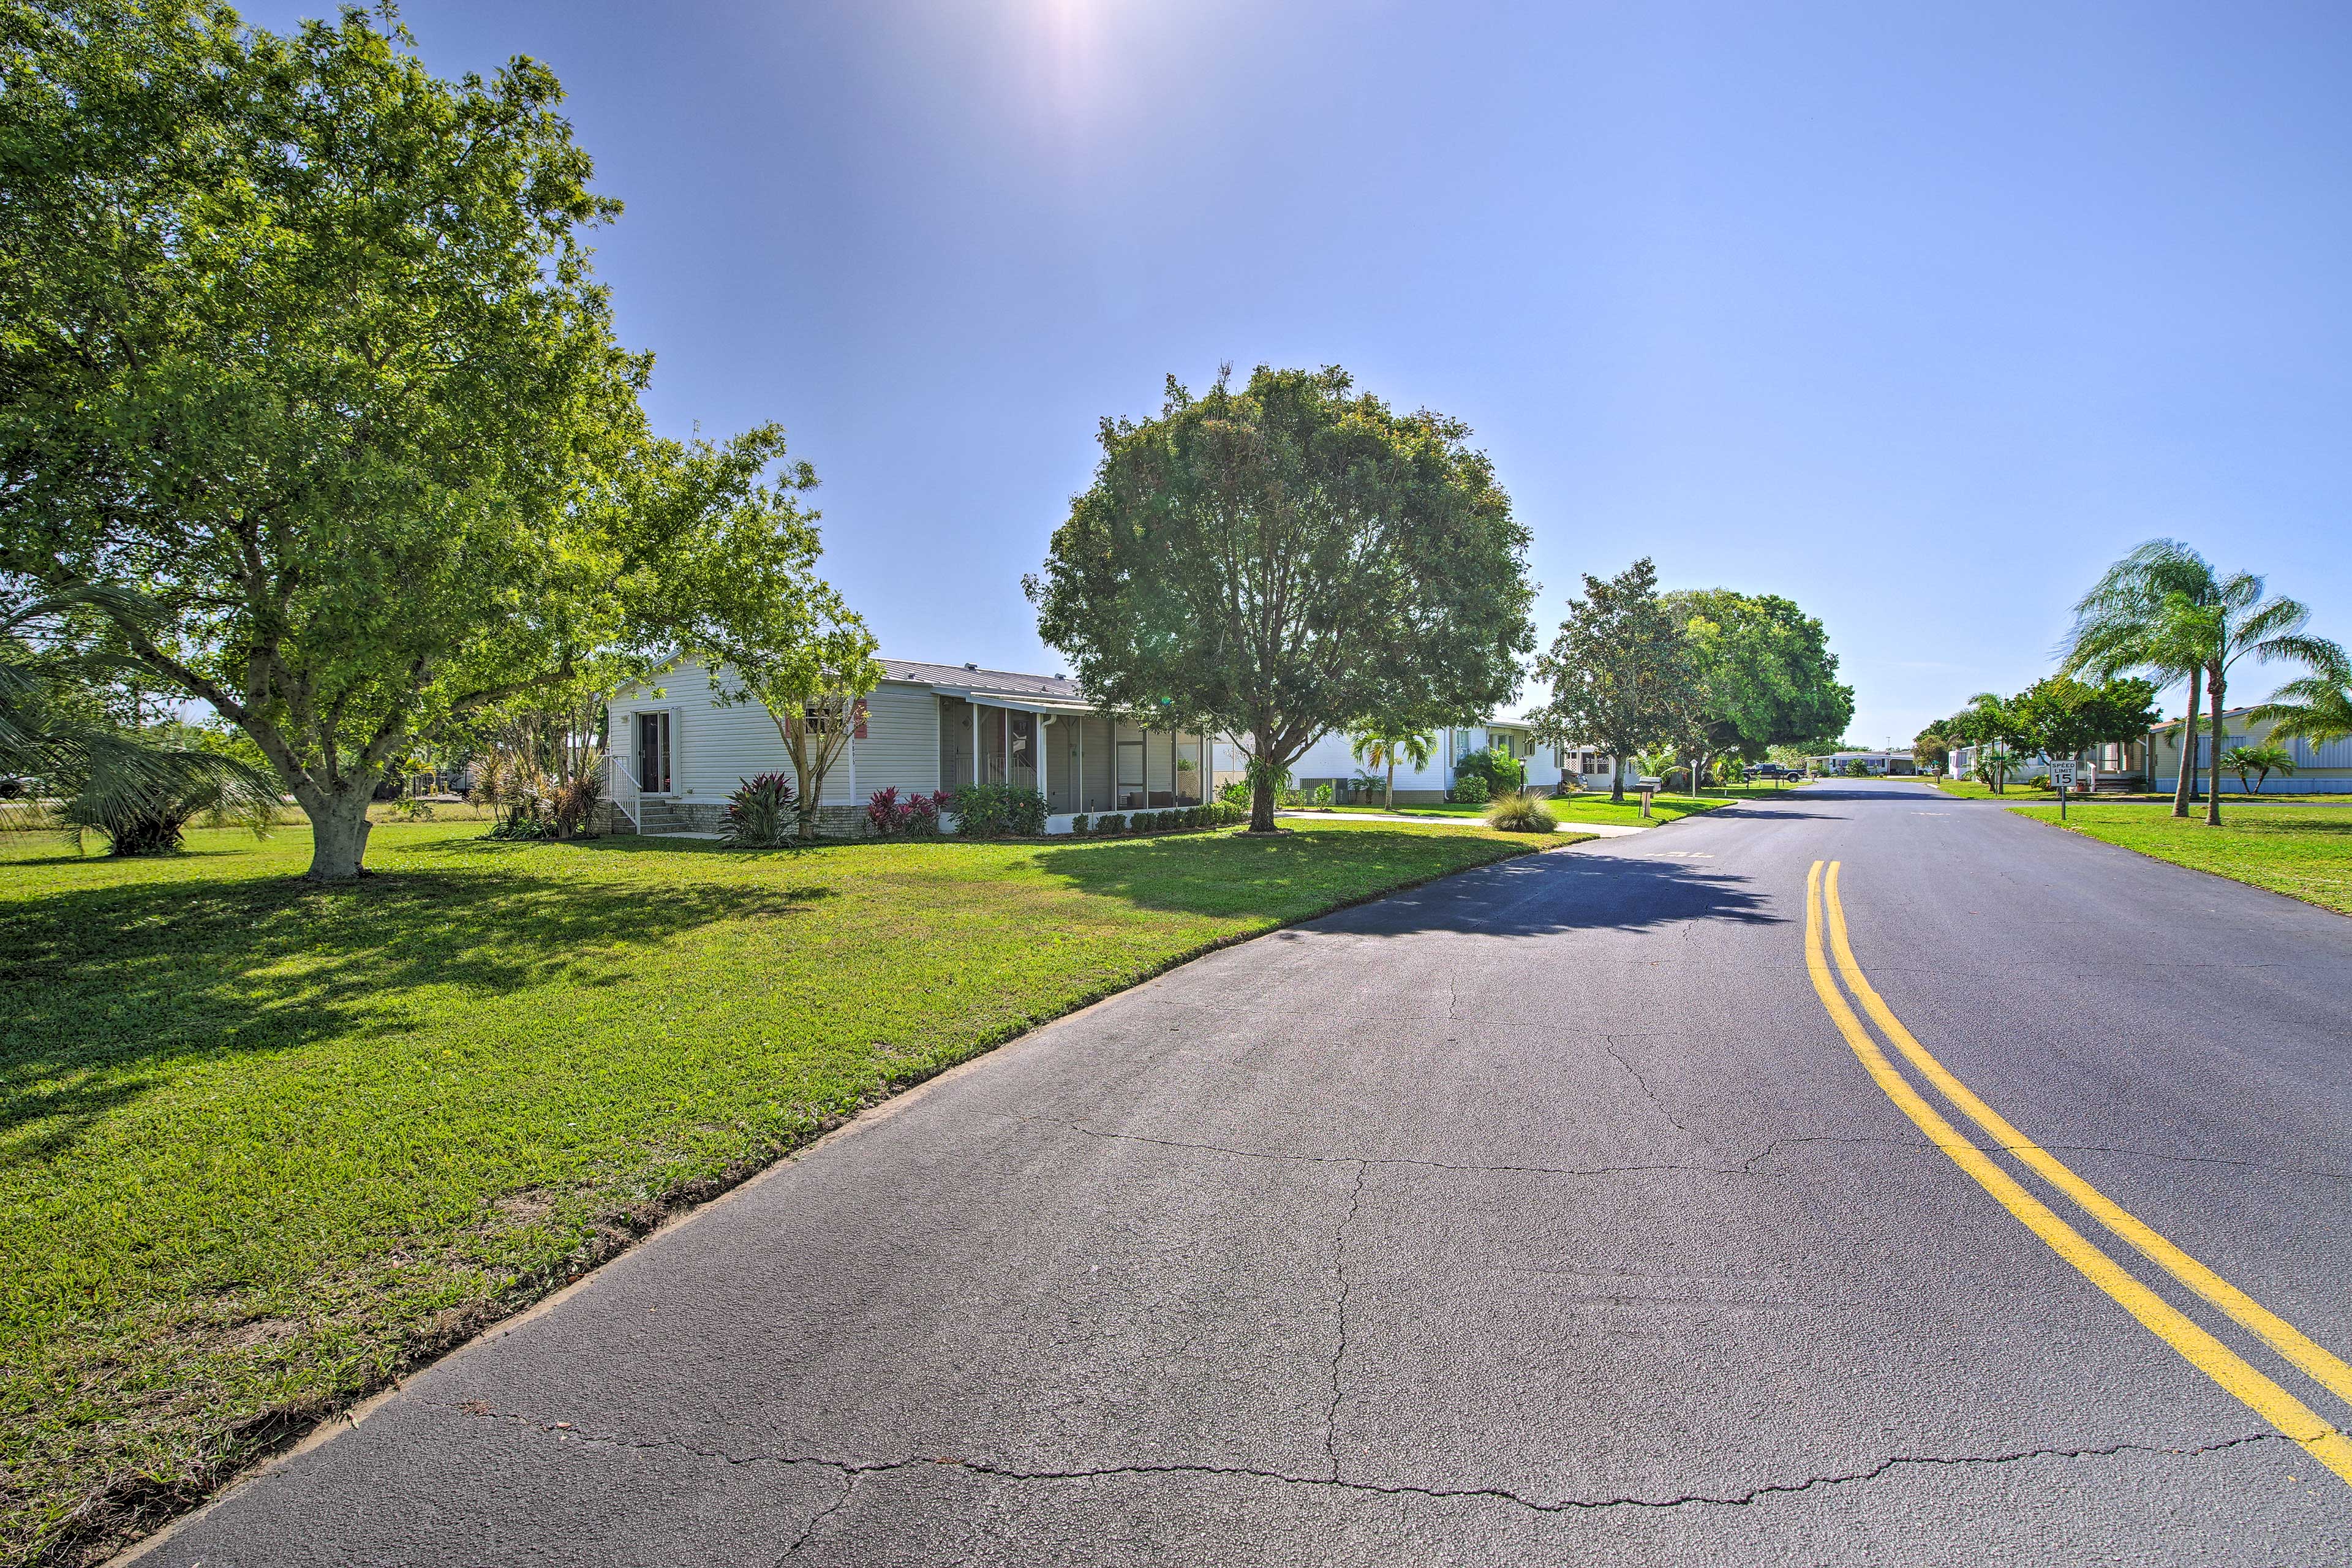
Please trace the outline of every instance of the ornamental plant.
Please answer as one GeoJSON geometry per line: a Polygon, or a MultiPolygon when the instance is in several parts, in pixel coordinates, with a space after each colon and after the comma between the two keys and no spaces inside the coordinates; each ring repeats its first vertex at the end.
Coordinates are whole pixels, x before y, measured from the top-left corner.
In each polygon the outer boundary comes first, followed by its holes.
{"type": "Polygon", "coordinates": [[[762,848],[777,847],[789,840],[795,828],[793,806],[796,791],[792,779],[781,773],[771,773],[742,780],[730,796],[721,832],[721,843],[729,847],[762,848]]]}

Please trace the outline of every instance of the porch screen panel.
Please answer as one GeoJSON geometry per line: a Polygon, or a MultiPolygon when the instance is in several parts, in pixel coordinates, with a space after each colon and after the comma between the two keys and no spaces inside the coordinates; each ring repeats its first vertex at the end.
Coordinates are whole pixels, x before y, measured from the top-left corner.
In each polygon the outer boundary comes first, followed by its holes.
{"type": "Polygon", "coordinates": [[[1005,718],[1007,753],[1006,784],[1017,787],[1034,788],[1036,781],[1036,741],[1037,715],[1026,711],[1007,710],[1005,718]]]}
{"type": "Polygon", "coordinates": [[[1122,811],[1142,808],[1145,805],[1145,747],[1142,740],[1122,741],[1118,742],[1117,806],[1122,811]]]}

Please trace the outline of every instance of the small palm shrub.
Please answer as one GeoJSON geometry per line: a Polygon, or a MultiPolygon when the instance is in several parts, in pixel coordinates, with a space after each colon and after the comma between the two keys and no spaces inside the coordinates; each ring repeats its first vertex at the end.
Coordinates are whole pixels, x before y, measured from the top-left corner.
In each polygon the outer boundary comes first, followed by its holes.
{"type": "Polygon", "coordinates": [[[729,847],[768,848],[789,843],[797,826],[793,806],[795,792],[793,781],[784,774],[771,773],[739,781],[738,788],[730,794],[722,827],[721,843],[729,847]]]}
{"type": "Polygon", "coordinates": [[[1531,792],[1516,792],[1493,801],[1484,813],[1484,819],[1489,826],[1501,831],[1550,833],[1557,825],[1557,819],[1540,796],[1531,792]]]}

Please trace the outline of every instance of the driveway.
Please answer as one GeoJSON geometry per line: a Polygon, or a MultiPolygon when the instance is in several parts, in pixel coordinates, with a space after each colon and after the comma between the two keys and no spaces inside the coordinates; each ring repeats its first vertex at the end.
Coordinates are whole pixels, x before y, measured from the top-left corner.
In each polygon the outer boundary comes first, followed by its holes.
{"type": "MultiPolygon", "coordinates": [[[[2346,1404],[2042,1184],[2032,1192],[2116,1261],[2125,1282],[2095,1283],[1933,1142],[1873,1078],[1826,1008],[1807,965],[1808,871],[1832,859],[1859,967],[1925,1050],[2070,1170],[2323,1348],[2352,1353],[2352,921],[1902,784],[1839,784],[1463,875],[1207,957],[957,1070],[648,1241],[543,1309],[422,1373],[356,1426],[296,1456],[170,1535],[148,1563],[1300,1564],[2334,1563],[2352,1559],[2352,1487],[2119,1301],[2130,1281],[2335,1424],[2346,1404]]],[[[2006,1152],[1978,1157],[2041,1183],[2006,1152]]]]}

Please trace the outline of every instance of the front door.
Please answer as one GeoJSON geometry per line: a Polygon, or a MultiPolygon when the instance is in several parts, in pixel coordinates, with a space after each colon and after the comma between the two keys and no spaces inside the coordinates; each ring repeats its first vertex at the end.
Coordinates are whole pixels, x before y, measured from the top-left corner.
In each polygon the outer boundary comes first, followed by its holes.
{"type": "Polygon", "coordinates": [[[640,790],[646,794],[665,795],[671,793],[671,714],[667,711],[641,712],[636,715],[636,768],[640,790]]]}

